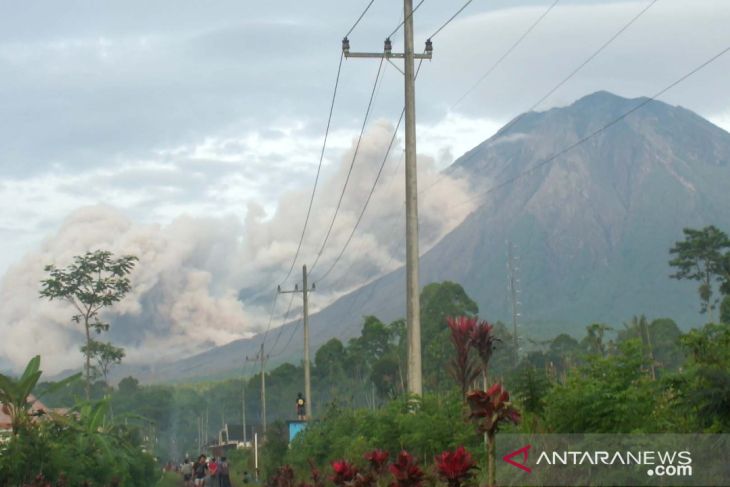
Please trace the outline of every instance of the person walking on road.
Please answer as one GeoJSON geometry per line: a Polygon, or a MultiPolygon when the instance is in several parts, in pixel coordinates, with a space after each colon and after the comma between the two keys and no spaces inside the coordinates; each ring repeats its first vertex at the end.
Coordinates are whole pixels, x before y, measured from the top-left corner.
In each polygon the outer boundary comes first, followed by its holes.
{"type": "Polygon", "coordinates": [[[193,468],[194,472],[194,485],[197,487],[205,487],[206,483],[206,478],[208,470],[208,466],[206,462],[206,456],[202,453],[198,458],[198,459],[193,468]]]}
{"type": "Polygon", "coordinates": [[[183,476],[184,484],[185,487],[191,487],[192,485],[193,463],[189,458],[185,458],[185,460],[180,469],[183,476]]]}
{"type": "Polygon", "coordinates": [[[231,487],[230,476],[230,469],[229,464],[226,457],[221,457],[218,468],[219,479],[219,483],[220,483],[219,487],[231,487]]]}
{"type": "Polygon", "coordinates": [[[210,487],[219,487],[219,477],[218,475],[219,465],[215,457],[212,457],[208,465],[209,471],[210,483],[210,487]]]}

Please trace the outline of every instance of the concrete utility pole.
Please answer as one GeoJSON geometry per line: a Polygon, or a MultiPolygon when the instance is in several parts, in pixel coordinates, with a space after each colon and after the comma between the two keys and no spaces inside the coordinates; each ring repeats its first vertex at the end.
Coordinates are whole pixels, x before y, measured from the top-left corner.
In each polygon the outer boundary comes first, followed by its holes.
{"type": "Polygon", "coordinates": [[[307,270],[306,265],[303,265],[302,283],[303,285],[301,291],[297,286],[292,290],[284,291],[278,286],[278,293],[302,293],[303,299],[303,312],[304,354],[304,374],[305,390],[304,394],[305,400],[305,409],[306,419],[310,420],[312,416],[311,374],[310,367],[310,349],[309,326],[308,299],[308,293],[316,290],[314,283],[311,288],[308,287],[307,270]]]}
{"type": "Polygon", "coordinates": [[[407,382],[408,392],[419,396],[422,395],[422,376],[421,353],[419,264],[417,185],[415,90],[415,59],[432,59],[432,42],[428,39],[424,54],[414,54],[413,27],[413,0],[404,0],[404,53],[393,53],[390,38],[385,39],[384,53],[357,53],[351,52],[348,38],[343,39],[343,52],[346,58],[383,58],[392,63],[391,59],[404,59],[405,103],[405,182],[406,204],[406,313],[408,344],[408,359],[407,382]]]}
{"type": "Polygon", "coordinates": [[[260,370],[261,378],[261,413],[262,431],[265,436],[267,430],[266,397],[265,365],[265,362],[268,357],[264,353],[264,344],[262,343],[260,347],[260,350],[256,357],[252,359],[246,358],[247,361],[255,362],[260,361],[261,366],[260,370]]]}
{"type": "Polygon", "coordinates": [[[202,417],[199,415],[197,418],[197,422],[198,442],[198,453],[202,452],[202,430],[201,426],[202,424],[202,417]]]}
{"type": "Polygon", "coordinates": [[[513,245],[512,241],[508,241],[508,269],[509,273],[508,278],[508,285],[511,297],[512,318],[513,328],[513,337],[515,352],[515,358],[519,359],[518,321],[519,313],[518,307],[519,303],[518,299],[519,289],[518,267],[515,262],[517,257],[514,254],[513,245]]]}
{"type": "Polygon", "coordinates": [[[242,374],[242,417],[243,437],[243,441],[245,446],[247,444],[246,411],[245,389],[246,379],[242,374]]]}

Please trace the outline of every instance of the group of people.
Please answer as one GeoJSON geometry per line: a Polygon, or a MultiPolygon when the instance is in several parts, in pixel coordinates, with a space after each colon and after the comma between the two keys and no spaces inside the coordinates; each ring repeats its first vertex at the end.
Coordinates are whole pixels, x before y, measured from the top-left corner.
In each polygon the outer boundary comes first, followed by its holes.
{"type": "Polygon", "coordinates": [[[220,457],[220,460],[213,457],[209,459],[202,453],[195,462],[186,458],[180,469],[185,483],[185,487],[231,487],[229,465],[226,457],[220,457]]]}

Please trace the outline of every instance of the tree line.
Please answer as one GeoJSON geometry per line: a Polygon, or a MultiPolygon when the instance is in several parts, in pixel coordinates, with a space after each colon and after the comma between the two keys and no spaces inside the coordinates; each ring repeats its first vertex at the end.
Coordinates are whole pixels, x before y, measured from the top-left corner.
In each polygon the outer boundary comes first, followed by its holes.
{"type": "MultiPolygon", "coordinates": [[[[523,415],[520,431],[583,432],[725,432],[730,424],[730,356],[729,320],[730,240],[714,226],[698,230],[684,229],[685,238],[669,250],[673,278],[697,281],[701,312],[707,313],[709,324],[684,333],[670,318],[652,319],[637,315],[618,327],[600,323],[588,324],[583,337],[562,334],[518,352],[507,326],[498,322],[489,325],[492,342],[488,364],[488,383],[502,383],[523,415]]],[[[484,377],[472,373],[467,381],[454,381],[453,372],[460,364],[466,370],[468,362],[454,345],[448,318],[476,319],[480,309],[458,283],[446,282],[429,284],[422,290],[421,301],[424,390],[430,391],[424,396],[418,421],[406,414],[405,371],[405,321],[382,322],[375,316],[364,316],[360,335],[345,342],[334,338],[321,346],[314,355],[313,374],[314,415],[321,420],[297,440],[297,448],[288,449],[282,421],[294,418],[296,393],[301,391],[302,366],[286,363],[266,371],[268,418],[272,422],[263,462],[272,476],[278,465],[266,463],[274,457],[302,467],[312,459],[320,466],[337,457],[385,446],[409,447],[420,461],[429,463],[436,451],[460,445],[479,446],[479,438],[472,438],[474,428],[456,420],[465,406],[459,392],[484,382],[484,377]],[[438,425],[453,429],[452,435],[438,425]]],[[[108,399],[107,416],[127,417],[160,460],[173,459],[197,452],[202,418],[208,436],[202,441],[212,440],[225,424],[241,424],[243,395],[250,432],[260,428],[260,373],[243,378],[175,385],[142,385],[130,376],[112,388],[107,382],[103,366],[100,353],[94,351],[91,333],[86,333],[84,380],[48,394],[49,406],[69,406],[86,397],[93,402],[108,399]]],[[[92,280],[94,286],[109,285],[106,298],[85,295],[87,310],[97,313],[72,317],[88,331],[104,331],[109,326],[97,315],[130,289],[113,282],[130,272],[136,259],[127,255],[122,263],[105,253],[99,261],[118,266],[107,281],[92,280]]],[[[49,281],[44,281],[44,297],[59,299],[65,287],[53,283],[61,271],[49,267],[49,281]]]]}

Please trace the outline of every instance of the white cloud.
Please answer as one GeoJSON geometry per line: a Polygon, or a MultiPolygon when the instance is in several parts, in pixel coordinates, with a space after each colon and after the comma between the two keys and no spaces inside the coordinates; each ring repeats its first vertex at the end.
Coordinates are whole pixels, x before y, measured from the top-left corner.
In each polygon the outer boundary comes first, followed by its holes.
{"type": "MultiPolygon", "coordinates": [[[[256,19],[250,15],[251,1],[201,6],[170,4],[150,10],[148,5],[132,2],[76,12],[72,16],[50,1],[42,13],[8,5],[0,15],[0,99],[5,114],[0,122],[0,206],[0,273],[7,270],[0,300],[0,325],[22,344],[39,342],[59,368],[77,360],[61,351],[79,344],[56,308],[36,302],[39,266],[49,260],[60,262],[94,244],[144,253],[146,270],[138,274],[140,293],[119,309],[130,315],[159,312],[161,330],[131,330],[137,341],[127,344],[129,360],[144,360],[152,346],[187,354],[193,329],[215,318],[233,324],[218,334],[203,326],[200,342],[216,343],[257,329],[267,310],[257,301],[242,308],[233,299],[239,288],[253,295],[285,273],[296,248],[319,157],[341,34],[360,7],[332,0],[287,3],[257,2],[256,19]],[[166,290],[154,309],[142,302],[153,289],[166,290]],[[73,211],[102,203],[109,207],[73,211]]],[[[444,211],[453,195],[467,190],[463,180],[440,180],[436,173],[536,101],[645,5],[646,1],[560,3],[531,35],[463,104],[452,105],[548,6],[500,1],[473,4],[436,38],[434,60],[423,65],[417,90],[423,249],[455,225],[471,208],[444,211]]],[[[726,46],[730,3],[723,0],[662,0],[538,109],[567,104],[590,92],[606,89],[625,96],[650,95],[726,46]]],[[[401,262],[402,203],[401,146],[396,147],[386,166],[382,183],[348,251],[330,278],[336,286],[320,288],[318,306],[367,279],[401,262]]],[[[302,253],[304,261],[312,263],[336,205],[376,65],[352,60],[345,62],[317,199],[302,253]]],[[[388,123],[373,121],[327,249],[315,271],[327,270],[350,233],[390,138],[388,123]]],[[[730,129],[729,57],[713,64],[661,98],[686,107],[730,129]]],[[[393,26],[400,9],[388,2],[377,3],[350,39],[365,50],[393,26]]],[[[402,80],[389,68],[370,118],[397,116],[402,105],[402,80]]],[[[449,2],[423,5],[416,22],[419,42],[455,10],[449,2]]],[[[0,350],[18,364],[28,349],[0,350]]]]}
{"type": "MultiPolygon", "coordinates": [[[[76,365],[80,358],[74,353],[82,339],[77,326],[70,322],[71,309],[61,303],[40,301],[38,294],[45,264],[68,265],[74,255],[98,248],[109,249],[117,255],[130,254],[140,257],[132,278],[133,292],[108,313],[114,325],[110,337],[128,349],[128,362],[170,359],[225,343],[261,330],[268,323],[270,293],[289,267],[298,242],[309,196],[308,190],[290,189],[283,193],[270,218],[256,203],[249,203],[245,220],[238,216],[213,216],[215,204],[203,208],[196,216],[176,216],[167,224],[142,223],[109,206],[89,206],[72,212],[38,247],[8,269],[0,284],[0,333],[14,339],[0,343],[0,355],[19,367],[34,353],[43,353],[46,370],[55,371],[76,365]],[[249,295],[263,293],[267,297],[239,302],[239,290],[249,295]]],[[[403,187],[396,155],[388,159],[381,183],[370,202],[367,213],[349,247],[329,277],[319,287],[316,309],[325,305],[346,290],[399,265],[404,251],[393,235],[402,232],[402,211],[403,187]]],[[[334,263],[361,210],[392,135],[392,127],[384,122],[376,123],[363,140],[336,223],[312,279],[318,279],[334,263]]],[[[438,183],[423,200],[421,211],[422,244],[427,247],[458,224],[472,208],[444,211],[453,194],[468,193],[466,181],[439,177],[430,158],[421,157],[421,180],[426,184],[438,183]]],[[[353,145],[340,158],[339,164],[323,174],[298,265],[313,262],[334,212],[353,154],[353,145]]],[[[92,181],[110,180],[131,169],[157,177],[163,186],[177,169],[150,164],[141,168],[121,168],[117,174],[98,173],[54,182],[56,186],[86,187],[92,181]]],[[[216,156],[210,144],[204,157],[216,156]]],[[[299,279],[296,271],[286,286],[299,279]]]]}
{"type": "MultiPolygon", "coordinates": [[[[530,107],[646,6],[648,2],[608,2],[601,4],[567,3],[558,5],[509,57],[458,106],[452,106],[542,13],[548,5],[512,8],[461,17],[437,38],[432,66],[422,74],[420,93],[433,99],[432,105],[441,105],[443,113],[450,108],[474,117],[496,119],[504,122],[530,107]]],[[[651,95],[692,69],[727,46],[726,26],[730,19],[730,3],[720,0],[699,0],[692,2],[665,0],[657,3],[575,76],[537,108],[568,104],[588,93],[605,90],[629,97],[651,95]]],[[[666,94],[662,99],[670,103],[680,104],[708,117],[726,111],[730,105],[730,95],[725,88],[730,57],[726,56],[666,94]]]]}

